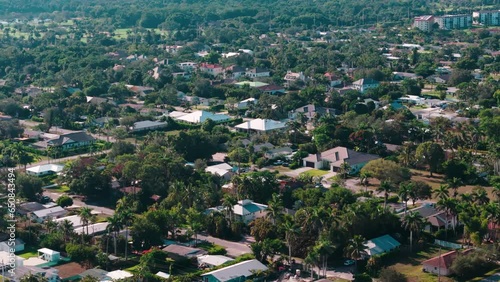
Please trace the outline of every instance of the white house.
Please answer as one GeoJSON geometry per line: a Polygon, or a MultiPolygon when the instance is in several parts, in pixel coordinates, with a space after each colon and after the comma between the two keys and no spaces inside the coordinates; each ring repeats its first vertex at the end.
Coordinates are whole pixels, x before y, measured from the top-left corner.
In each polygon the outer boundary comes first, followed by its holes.
{"type": "Polygon", "coordinates": [[[295,73],[296,72],[287,71],[287,72],[283,79],[285,80],[285,84],[288,88],[289,87],[291,82],[300,81],[305,81],[305,74],[304,76],[303,72],[295,73]]]}
{"type": "Polygon", "coordinates": [[[240,219],[243,223],[247,224],[257,218],[263,217],[267,214],[266,210],[268,206],[266,205],[253,202],[252,200],[247,199],[245,200],[240,200],[237,204],[233,206],[233,212],[236,217],[240,219]]]}
{"type": "Polygon", "coordinates": [[[160,122],[156,121],[146,120],[147,121],[143,121],[135,122],[131,128],[131,132],[149,131],[162,129],[168,126],[168,122],[160,122]]]}
{"type": "Polygon", "coordinates": [[[31,214],[32,219],[36,220],[39,223],[41,223],[48,219],[53,218],[58,218],[63,216],[67,214],[66,210],[59,206],[55,206],[53,207],[41,210],[35,211],[31,214]]]}
{"type": "Polygon", "coordinates": [[[40,248],[42,249],[38,249],[38,257],[46,261],[51,262],[56,262],[60,260],[60,252],[56,251],[46,248],[40,248]]]}
{"type": "Polygon", "coordinates": [[[89,235],[96,235],[103,234],[107,232],[107,227],[109,223],[107,222],[101,222],[99,223],[91,224],[87,227],[83,227],[83,226],[73,229],[76,234],[83,234],[81,233],[87,234],[87,230],[89,235]]]}
{"type": "Polygon", "coordinates": [[[382,255],[382,254],[391,252],[397,249],[401,245],[399,242],[389,235],[383,235],[383,236],[368,240],[364,243],[364,246],[366,246],[366,252],[368,256],[382,255]]]}
{"type": "Polygon", "coordinates": [[[275,148],[268,150],[270,151],[265,152],[264,157],[268,159],[273,159],[278,157],[283,156],[289,155],[293,153],[293,150],[289,147],[278,147],[280,148],[275,148]]]}
{"type": "Polygon", "coordinates": [[[84,225],[84,224],[80,216],[78,215],[73,215],[69,216],[53,219],[53,221],[59,224],[64,221],[66,220],[70,222],[71,222],[72,225],[74,229],[75,229],[84,225]]]}
{"type": "Polygon", "coordinates": [[[215,76],[216,76],[223,73],[224,71],[223,67],[222,66],[218,64],[213,64],[203,63],[198,66],[199,71],[215,76]]]}
{"type": "Polygon", "coordinates": [[[286,124],[282,122],[268,119],[260,119],[260,118],[244,122],[235,126],[236,129],[245,131],[266,132],[283,129],[286,128],[286,124]]]}
{"type": "Polygon", "coordinates": [[[233,259],[229,257],[221,255],[203,255],[197,257],[198,265],[201,266],[205,266],[210,268],[218,266],[228,262],[233,261],[233,259]]]}
{"type": "MultiPolygon", "coordinates": [[[[451,267],[454,261],[457,257],[461,255],[465,255],[473,249],[467,249],[461,253],[456,250],[445,253],[422,262],[423,271],[428,273],[432,273],[436,275],[448,276],[452,274],[451,267]]],[[[491,281],[489,280],[481,280],[484,281],[491,281]]],[[[496,280],[490,280],[493,281],[498,281],[496,280]]]]}
{"type": "Polygon", "coordinates": [[[368,89],[372,89],[377,87],[381,84],[379,82],[375,80],[370,78],[365,78],[367,79],[360,79],[352,83],[353,88],[357,90],[362,93],[365,93],[368,89]]]}
{"type": "Polygon", "coordinates": [[[246,281],[246,277],[247,278],[253,275],[255,271],[266,271],[268,268],[263,264],[257,260],[253,259],[235,264],[230,266],[213,271],[201,275],[203,282],[218,282],[241,281],[246,281]]]}
{"type": "Polygon", "coordinates": [[[210,119],[215,122],[222,122],[230,120],[230,116],[223,114],[215,114],[210,112],[204,111],[196,111],[191,113],[177,117],[176,119],[182,121],[190,123],[202,123],[209,119],[210,119]]]}
{"type": "Polygon", "coordinates": [[[365,153],[359,152],[342,147],[338,147],[316,154],[311,154],[307,157],[303,159],[303,167],[310,167],[318,169],[328,168],[332,171],[339,171],[341,167],[344,162],[348,164],[351,169],[350,174],[354,174],[358,172],[366,163],[372,160],[379,159],[379,156],[365,153]]]}
{"type": "Polygon", "coordinates": [[[178,63],[180,64],[176,65],[184,71],[192,71],[197,68],[197,66],[198,64],[194,62],[181,62],[183,63],[178,63]]]}
{"type": "Polygon", "coordinates": [[[105,275],[108,279],[105,280],[117,281],[115,280],[120,280],[133,277],[133,273],[132,275],[130,272],[122,270],[116,270],[114,271],[109,272],[105,275]]]}
{"type": "Polygon", "coordinates": [[[246,76],[250,78],[268,77],[270,76],[270,72],[268,69],[264,68],[256,67],[258,68],[248,69],[246,71],[246,76]]]}
{"type": "Polygon", "coordinates": [[[248,109],[250,105],[254,105],[257,104],[258,100],[259,99],[253,98],[249,98],[247,99],[246,99],[234,104],[233,107],[236,109],[241,110],[248,109]]]}
{"type": "Polygon", "coordinates": [[[225,179],[226,180],[230,180],[233,175],[233,167],[230,165],[226,163],[222,163],[220,164],[214,165],[206,167],[205,170],[205,171],[210,173],[214,175],[217,175],[225,179]]]}
{"type": "Polygon", "coordinates": [[[60,173],[63,169],[65,165],[59,164],[43,164],[45,165],[40,165],[32,167],[26,169],[26,173],[30,175],[39,176],[43,176],[51,174],[56,174],[60,173]]]}
{"type": "Polygon", "coordinates": [[[17,265],[16,268],[15,273],[15,277],[9,277],[9,281],[19,282],[24,277],[31,274],[35,275],[39,275],[47,279],[47,282],[56,282],[61,281],[60,277],[59,276],[59,270],[51,267],[47,268],[48,267],[40,268],[42,267],[31,266],[17,265]]]}

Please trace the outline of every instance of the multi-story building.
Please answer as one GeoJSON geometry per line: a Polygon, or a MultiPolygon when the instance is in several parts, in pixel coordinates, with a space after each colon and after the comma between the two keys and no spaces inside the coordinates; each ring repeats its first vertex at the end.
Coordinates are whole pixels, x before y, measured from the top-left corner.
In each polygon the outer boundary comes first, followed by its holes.
{"type": "Polygon", "coordinates": [[[483,10],[481,11],[473,12],[473,16],[474,22],[487,26],[496,26],[500,25],[500,10],[483,10]]]}
{"type": "Polygon", "coordinates": [[[434,23],[434,16],[430,15],[425,15],[423,16],[415,17],[414,20],[413,27],[417,28],[423,31],[428,32],[432,31],[434,23]]]}
{"type": "Polygon", "coordinates": [[[448,30],[457,29],[461,29],[468,28],[472,26],[472,15],[470,14],[463,14],[459,15],[446,15],[440,16],[435,18],[435,22],[438,24],[440,29],[448,30]]]}

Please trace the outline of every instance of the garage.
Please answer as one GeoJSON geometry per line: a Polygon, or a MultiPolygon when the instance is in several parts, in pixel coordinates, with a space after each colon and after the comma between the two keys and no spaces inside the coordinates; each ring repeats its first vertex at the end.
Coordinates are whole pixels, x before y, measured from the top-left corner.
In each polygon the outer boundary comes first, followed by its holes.
{"type": "Polygon", "coordinates": [[[306,167],[315,168],[315,163],[314,162],[310,162],[306,161],[306,167]]]}

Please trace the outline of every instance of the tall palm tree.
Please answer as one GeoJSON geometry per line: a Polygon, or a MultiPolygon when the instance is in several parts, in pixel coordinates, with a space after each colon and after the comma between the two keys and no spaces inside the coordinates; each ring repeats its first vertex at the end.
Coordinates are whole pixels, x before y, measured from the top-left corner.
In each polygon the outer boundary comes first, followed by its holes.
{"type": "Polygon", "coordinates": [[[408,207],[408,202],[414,186],[412,182],[408,182],[404,183],[405,182],[401,183],[398,191],[398,195],[402,202],[403,201],[405,204],[405,215],[406,215],[408,207]]]}
{"type": "Polygon", "coordinates": [[[125,228],[125,260],[127,260],[128,250],[128,236],[129,226],[131,226],[133,222],[134,218],[134,214],[129,210],[123,210],[119,215],[120,218],[125,228]]]}
{"type": "Polygon", "coordinates": [[[365,189],[365,193],[367,192],[367,188],[369,181],[370,176],[371,178],[371,173],[366,171],[361,171],[359,175],[360,177],[360,181],[364,187],[365,189]]]}
{"type": "Polygon", "coordinates": [[[343,179],[346,179],[348,174],[349,174],[351,170],[351,167],[348,163],[344,161],[340,166],[339,174],[340,173],[342,175],[343,179]]]}
{"type": "Polygon", "coordinates": [[[64,241],[66,244],[71,235],[72,234],[74,233],[74,229],[73,224],[72,222],[66,219],[59,223],[59,229],[63,235],[64,241]]]}
{"type": "Polygon", "coordinates": [[[50,233],[57,228],[57,222],[53,221],[52,218],[48,218],[50,219],[45,220],[45,228],[47,231],[47,233],[50,233]]]}
{"type": "Polygon", "coordinates": [[[107,230],[108,228],[108,232],[112,232],[113,233],[114,245],[114,252],[116,256],[117,254],[117,240],[119,231],[122,229],[123,225],[120,217],[119,214],[115,214],[112,216],[107,218],[108,223],[107,230]]]}
{"type": "Polygon", "coordinates": [[[233,196],[229,194],[224,195],[224,196],[222,204],[226,213],[226,218],[227,216],[231,223],[232,222],[234,218],[234,207],[237,203],[237,199],[233,196]]]}
{"type": "Polygon", "coordinates": [[[448,180],[447,183],[448,187],[452,189],[453,189],[453,196],[455,199],[458,195],[458,188],[463,184],[461,180],[458,178],[456,177],[452,177],[454,178],[448,180]]]}
{"type": "Polygon", "coordinates": [[[321,264],[323,268],[323,276],[327,277],[326,276],[326,274],[328,267],[328,257],[335,251],[335,247],[334,246],[330,240],[325,238],[319,238],[321,239],[316,242],[316,244],[313,249],[320,255],[321,264]]]}
{"type": "Polygon", "coordinates": [[[288,219],[286,219],[282,225],[282,229],[284,230],[285,234],[285,240],[288,247],[289,263],[289,265],[291,265],[292,253],[292,242],[297,234],[301,231],[300,230],[289,217],[288,219]]]}
{"type": "Polygon", "coordinates": [[[91,218],[92,216],[92,209],[88,207],[82,207],[79,212],[79,215],[81,219],[84,228],[85,226],[86,228],[86,232],[87,236],[89,234],[88,230],[88,226],[91,218]]]}
{"type": "Polygon", "coordinates": [[[443,200],[449,198],[449,190],[447,185],[440,185],[439,188],[435,189],[433,192],[435,196],[436,197],[440,200],[443,200]]]}
{"type": "Polygon", "coordinates": [[[382,181],[380,185],[377,189],[378,192],[383,192],[384,194],[384,208],[385,210],[387,206],[387,202],[389,197],[389,193],[393,191],[394,189],[393,185],[390,182],[386,181],[382,181]]]}
{"type": "Polygon", "coordinates": [[[457,208],[457,204],[458,204],[456,199],[448,198],[444,198],[446,199],[438,200],[437,205],[438,209],[445,212],[446,219],[445,222],[446,222],[445,227],[448,231],[449,225],[448,227],[449,216],[452,216],[452,221],[453,229],[455,229],[455,224],[454,219],[456,216],[457,208]]]}
{"type": "Polygon", "coordinates": [[[476,188],[478,189],[474,189],[473,193],[472,191],[472,196],[474,200],[474,202],[481,206],[486,204],[490,202],[490,200],[487,193],[485,189],[481,187],[476,188]]]}
{"type": "Polygon", "coordinates": [[[273,223],[274,224],[282,218],[284,209],[283,203],[281,198],[280,195],[276,193],[272,195],[272,199],[268,202],[268,206],[266,210],[267,214],[266,213],[266,217],[270,218],[273,223]]]}
{"type": "Polygon", "coordinates": [[[425,223],[424,219],[419,213],[415,212],[410,212],[404,216],[403,221],[403,226],[406,230],[410,231],[410,252],[412,252],[413,240],[413,232],[417,233],[421,231],[424,227],[425,223]]]}
{"type": "Polygon", "coordinates": [[[367,250],[367,246],[364,245],[365,239],[365,238],[360,235],[356,235],[351,239],[350,239],[347,245],[344,250],[345,256],[350,259],[354,260],[356,265],[357,265],[357,261],[361,259],[365,256],[367,255],[366,248],[367,250]]]}

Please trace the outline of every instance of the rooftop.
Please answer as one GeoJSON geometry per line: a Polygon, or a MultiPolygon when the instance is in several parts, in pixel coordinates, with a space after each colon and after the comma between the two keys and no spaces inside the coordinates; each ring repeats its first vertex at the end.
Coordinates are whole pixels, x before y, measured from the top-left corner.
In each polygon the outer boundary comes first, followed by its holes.
{"type": "Polygon", "coordinates": [[[248,277],[253,275],[252,271],[261,270],[265,272],[268,268],[257,260],[253,259],[239,263],[220,269],[203,274],[202,276],[212,276],[221,282],[233,280],[233,279],[242,277],[248,277]]]}

